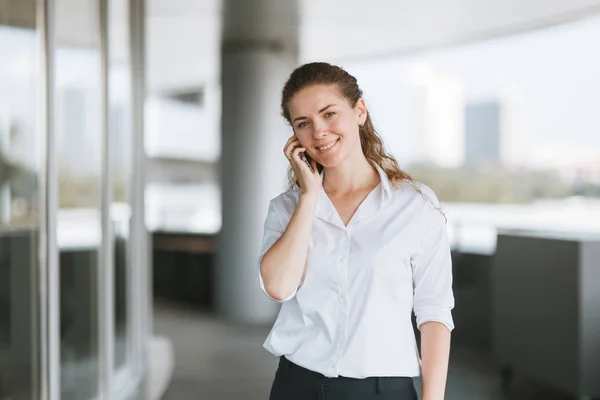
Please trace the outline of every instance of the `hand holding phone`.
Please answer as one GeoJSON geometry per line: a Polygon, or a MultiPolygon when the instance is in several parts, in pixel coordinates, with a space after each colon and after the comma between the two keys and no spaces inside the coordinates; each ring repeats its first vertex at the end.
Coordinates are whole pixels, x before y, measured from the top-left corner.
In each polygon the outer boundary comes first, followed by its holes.
{"type": "Polygon", "coordinates": [[[305,194],[309,193],[319,195],[321,184],[321,177],[317,174],[316,163],[314,167],[313,165],[315,162],[305,153],[306,149],[301,144],[295,135],[289,138],[284,147],[284,154],[291,164],[294,171],[300,187],[305,194]],[[304,164],[309,167],[306,171],[304,164]]]}
{"type": "Polygon", "coordinates": [[[315,172],[312,165],[311,164],[307,158],[305,154],[305,152],[301,152],[300,154],[299,152],[299,157],[305,162],[313,173],[315,172]]]}

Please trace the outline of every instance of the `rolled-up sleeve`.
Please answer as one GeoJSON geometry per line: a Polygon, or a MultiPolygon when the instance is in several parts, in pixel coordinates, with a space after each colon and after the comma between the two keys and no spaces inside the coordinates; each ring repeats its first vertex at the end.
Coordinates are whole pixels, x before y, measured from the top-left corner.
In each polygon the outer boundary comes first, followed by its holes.
{"type": "Polygon", "coordinates": [[[451,311],[454,307],[454,299],[452,287],[453,280],[451,254],[447,232],[445,224],[440,224],[427,234],[422,241],[419,253],[413,260],[413,285],[414,309],[418,329],[424,322],[436,321],[444,324],[451,332],[454,328],[451,311]]]}
{"type": "Polygon", "coordinates": [[[283,300],[279,300],[272,297],[266,291],[260,270],[260,265],[265,255],[272,246],[274,245],[284,232],[283,226],[277,214],[275,204],[275,199],[270,201],[266,219],[265,221],[261,249],[257,264],[257,278],[258,284],[264,294],[268,296],[272,300],[281,303],[287,302],[295,296],[297,289],[289,296],[283,300]]]}

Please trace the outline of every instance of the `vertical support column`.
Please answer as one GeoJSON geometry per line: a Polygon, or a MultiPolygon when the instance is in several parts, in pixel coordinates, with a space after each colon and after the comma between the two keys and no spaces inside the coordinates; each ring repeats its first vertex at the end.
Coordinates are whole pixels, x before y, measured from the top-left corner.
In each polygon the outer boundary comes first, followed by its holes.
{"type": "Polygon", "coordinates": [[[152,295],[151,288],[151,271],[148,234],[145,223],[145,204],[144,199],[145,177],[144,114],[145,86],[145,0],[130,0],[129,18],[130,26],[131,68],[132,96],[133,166],[131,185],[131,198],[132,210],[130,226],[130,254],[131,272],[128,278],[130,323],[134,376],[145,376],[147,369],[147,352],[148,338],[152,331],[151,308],[152,295]]]}
{"type": "Polygon", "coordinates": [[[39,127],[43,144],[40,150],[45,157],[45,164],[40,182],[40,209],[41,207],[39,258],[39,333],[39,367],[40,373],[39,396],[40,400],[59,400],[61,395],[60,380],[60,299],[59,260],[57,238],[58,191],[55,144],[55,75],[54,71],[55,59],[54,11],[55,5],[54,0],[41,0],[38,5],[38,24],[41,35],[41,82],[39,127]]]}
{"type": "Polygon", "coordinates": [[[256,281],[257,263],[263,226],[269,200],[285,189],[287,165],[282,149],[292,132],[280,114],[280,97],[283,84],[297,64],[297,36],[298,6],[296,1],[255,0],[251,1],[227,0],[224,9],[224,34],[222,48],[222,142],[221,177],[223,226],[219,237],[217,261],[215,265],[217,311],[226,318],[240,322],[256,324],[273,322],[279,306],[261,293],[256,281]]]}
{"type": "Polygon", "coordinates": [[[101,76],[100,93],[100,128],[102,140],[102,166],[100,211],[101,221],[101,243],[99,247],[98,274],[98,316],[97,323],[99,339],[98,346],[99,368],[99,399],[110,399],[114,397],[113,371],[115,367],[114,358],[114,306],[114,255],[113,244],[114,240],[111,225],[110,207],[112,196],[112,182],[109,165],[111,158],[109,152],[111,148],[109,141],[110,137],[108,130],[109,72],[109,34],[108,30],[109,6],[109,0],[97,0],[99,24],[101,76]]]}

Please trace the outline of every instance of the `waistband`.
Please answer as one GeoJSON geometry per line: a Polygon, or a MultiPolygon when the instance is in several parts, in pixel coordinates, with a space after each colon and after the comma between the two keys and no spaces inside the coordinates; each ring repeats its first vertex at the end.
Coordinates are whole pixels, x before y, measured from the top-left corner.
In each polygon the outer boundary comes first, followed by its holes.
{"type": "Polygon", "coordinates": [[[334,378],[325,376],[319,373],[300,366],[288,360],[285,356],[280,356],[279,367],[284,379],[302,380],[312,383],[325,385],[328,390],[333,391],[364,391],[368,392],[399,391],[406,390],[411,394],[414,390],[413,377],[381,377],[353,378],[340,376],[334,378]]]}

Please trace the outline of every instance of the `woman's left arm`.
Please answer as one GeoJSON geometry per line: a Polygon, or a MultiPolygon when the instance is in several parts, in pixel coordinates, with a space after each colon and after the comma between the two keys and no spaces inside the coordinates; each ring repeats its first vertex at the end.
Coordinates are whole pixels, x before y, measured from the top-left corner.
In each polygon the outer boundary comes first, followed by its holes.
{"type": "Polygon", "coordinates": [[[448,328],[442,323],[433,321],[423,323],[420,328],[421,336],[422,382],[422,400],[443,400],[445,391],[447,376],[450,350],[451,334],[448,328]]]}
{"type": "MultiPolygon", "coordinates": [[[[444,396],[449,362],[450,344],[451,333],[454,328],[453,320],[451,311],[454,307],[452,264],[451,250],[444,216],[436,210],[432,210],[435,214],[424,220],[426,232],[422,237],[420,247],[412,259],[413,273],[413,298],[416,323],[421,335],[421,358],[422,400],[443,400],[444,396]]],[[[439,208],[439,203],[434,194],[430,193],[439,208]]]]}

